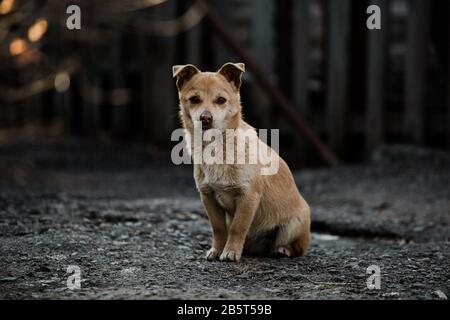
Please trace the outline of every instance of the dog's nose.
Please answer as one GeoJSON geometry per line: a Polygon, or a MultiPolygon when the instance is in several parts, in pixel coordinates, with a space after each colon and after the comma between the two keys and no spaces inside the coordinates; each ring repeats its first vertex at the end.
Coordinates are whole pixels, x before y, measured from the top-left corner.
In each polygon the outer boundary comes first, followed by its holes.
{"type": "Polygon", "coordinates": [[[204,130],[209,129],[212,127],[213,116],[212,116],[211,112],[207,111],[203,111],[200,116],[200,120],[202,123],[202,127],[204,130]]]}

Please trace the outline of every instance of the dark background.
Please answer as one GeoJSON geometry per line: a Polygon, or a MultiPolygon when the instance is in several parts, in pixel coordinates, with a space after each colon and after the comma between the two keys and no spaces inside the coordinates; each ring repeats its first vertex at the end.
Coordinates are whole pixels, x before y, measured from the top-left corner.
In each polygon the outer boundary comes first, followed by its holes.
{"type": "Polygon", "coordinates": [[[36,1],[0,0],[0,299],[294,299],[446,299],[450,294],[450,163],[449,32],[450,0],[373,0],[382,9],[382,30],[369,31],[366,26],[368,0],[233,0],[208,2],[208,12],[198,2],[166,0],[68,1],[36,1]],[[247,63],[242,92],[244,116],[255,128],[280,129],[280,152],[289,165],[301,193],[311,207],[312,244],[307,256],[288,259],[244,257],[240,263],[207,262],[204,257],[211,244],[211,227],[197,193],[190,165],[175,166],[170,160],[172,130],[179,127],[177,94],[171,66],[190,62],[203,70],[216,70],[227,61],[247,63]],[[66,7],[77,2],[81,9],[81,30],[66,29],[66,7]],[[68,289],[68,266],[76,265],[81,269],[81,289],[68,289]],[[381,289],[367,288],[368,266],[379,266],[381,289]],[[334,157],[340,159],[337,166],[330,166],[334,157]]]}
{"type": "MultiPolygon", "coordinates": [[[[203,70],[216,70],[224,63],[242,61],[241,57],[224,43],[205,15],[193,1],[9,1],[14,5],[1,16],[0,87],[3,93],[0,97],[0,138],[3,143],[22,137],[57,136],[79,136],[99,143],[110,141],[143,143],[165,155],[171,146],[170,133],[180,125],[177,118],[177,93],[171,74],[171,65],[191,63],[203,70]],[[70,4],[78,4],[81,8],[81,30],[67,30],[65,8],[70,4]],[[40,18],[48,22],[48,30],[34,43],[27,36],[28,29],[40,18]],[[70,77],[70,87],[61,93],[55,90],[55,77],[61,73],[70,77]],[[11,41],[24,39],[26,47],[20,54],[13,55],[10,50],[11,41]]],[[[368,1],[353,0],[281,0],[234,0],[230,1],[210,1],[209,5],[239,46],[248,52],[265,76],[287,96],[296,111],[306,119],[324,142],[345,162],[360,162],[368,159],[373,149],[383,144],[409,144],[448,149],[450,141],[449,72],[449,2],[444,0],[390,0],[373,1],[381,7],[382,30],[367,30],[366,25],[368,1]]],[[[286,116],[249,71],[245,74],[242,95],[245,118],[257,128],[280,128],[281,153],[293,167],[314,166],[325,164],[301,132],[291,125],[286,116]]]]}

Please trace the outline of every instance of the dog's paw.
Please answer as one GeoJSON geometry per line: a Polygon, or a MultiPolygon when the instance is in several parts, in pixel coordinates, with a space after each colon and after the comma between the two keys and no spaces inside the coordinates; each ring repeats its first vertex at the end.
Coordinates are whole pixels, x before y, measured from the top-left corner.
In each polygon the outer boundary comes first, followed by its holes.
{"type": "Polygon", "coordinates": [[[239,261],[241,257],[241,253],[233,250],[224,250],[220,256],[220,261],[226,261],[237,262],[239,261]]]}
{"type": "Polygon", "coordinates": [[[287,248],[283,246],[279,246],[281,247],[277,247],[274,252],[275,257],[281,258],[284,257],[291,257],[291,251],[287,248]]]}
{"type": "Polygon", "coordinates": [[[212,248],[207,251],[206,258],[209,261],[213,261],[218,259],[220,255],[221,251],[218,250],[214,248],[212,248]]]}

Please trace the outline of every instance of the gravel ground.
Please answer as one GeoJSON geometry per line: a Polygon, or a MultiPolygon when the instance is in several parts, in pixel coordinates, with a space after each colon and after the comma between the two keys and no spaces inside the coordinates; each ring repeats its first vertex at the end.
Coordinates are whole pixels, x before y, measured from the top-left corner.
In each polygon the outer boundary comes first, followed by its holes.
{"type": "Polygon", "coordinates": [[[75,140],[19,142],[0,147],[0,299],[133,299],[138,298],[235,299],[445,299],[450,293],[450,157],[448,153],[404,147],[385,147],[376,152],[370,164],[358,166],[343,166],[330,170],[306,170],[294,173],[302,193],[312,207],[314,235],[311,250],[306,257],[276,259],[245,257],[238,263],[207,262],[204,257],[209,246],[210,228],[195,189],[190,167],[171,166],[163,157],[155,158],[155,152],[139,146],[95,145],[75,140]],[[69,290],[66,285],[69,265],[79,266],[81,271],[81,289],[69,290]],[[368,290],[367,285],[367,268],[372,265],[380,266],[380,289],[368,290]]]}

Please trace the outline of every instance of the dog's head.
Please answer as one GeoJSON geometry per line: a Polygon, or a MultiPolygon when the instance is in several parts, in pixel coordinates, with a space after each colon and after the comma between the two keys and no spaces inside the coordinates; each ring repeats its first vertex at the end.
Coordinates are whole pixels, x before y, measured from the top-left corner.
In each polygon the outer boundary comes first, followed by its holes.
{"type": "Polygon", "coordinates": [[[234,129],[237,127],[241,114],[240,94],[241,78],[245,68],[244,63],[226,63],[216,72],[202,72],[193,65],[179,65],[173,66],[173,75],[176,79],[176,84],[178,89],[180,102],[180,111],[183,124],[188,130],[193,130],[194,126],[194,121],[200,121],[203,130],[214,128],[222,130],[227,129],[234,129]]]}

